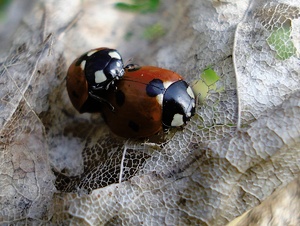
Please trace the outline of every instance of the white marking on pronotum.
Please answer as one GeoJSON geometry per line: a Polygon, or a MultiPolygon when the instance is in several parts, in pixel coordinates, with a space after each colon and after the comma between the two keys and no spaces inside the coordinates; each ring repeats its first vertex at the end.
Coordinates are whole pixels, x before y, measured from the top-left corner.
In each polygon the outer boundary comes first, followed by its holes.
{"type": "Polygon", "coordinates": [[[81,68],[84,72],[86,61],[87,60],[83,60],[80,65],[81,68]]]}
{"type": "Polygon", "coordinates": [[[163,94],[158,94],[156,97],[157,102],[162,106],[163,100],[163,94]]]}
{"type": "Polygon", "coordinates": [[[111,58],[113,58],[121,60],[121,57],[119,53],[115,51],[112,51],[108,53],[111,58]]]}
{"type": "Polygon", "coordinates": [[[173,117],[173,119],[171,123],[171,126],[176,127],[180,126],[184,124],[183,119],[183,115],[179,114],[175,114],[173,117]]]}
{"type": "Polygon", "coordinates": [[[169,82],[171,81],[165,81],[164,83],[163,81],[164,88],[167,89],[170,85],[174,83],[173,81],[169,82]]]}
{"type": "Polygon", "coordinates": [[[193,92],[191,88],[190,89],[190,85],[189,87],[188,85],[187,92],[192,99],[195,99],[194,93],[193,92]]]}
{"type": "Polygon", "coordinates": [[[103,72],[103,70],[99,70],[95,72],[95,83],[98,84],[103,82],[107,80],[107,78],[103,72]]]}
{"type": "Polygon", "coordinates": [[[98,52],[98,50],[95,50],[91,51],[86,54],[88,57],[92,55],[96,52],[98,52]]]}

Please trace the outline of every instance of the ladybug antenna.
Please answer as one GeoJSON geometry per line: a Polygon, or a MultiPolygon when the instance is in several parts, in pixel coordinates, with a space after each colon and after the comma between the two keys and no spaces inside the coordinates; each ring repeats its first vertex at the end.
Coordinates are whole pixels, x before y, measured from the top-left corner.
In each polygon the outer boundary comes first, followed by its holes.
{"type": "Polygon", "coordinates": [[[125,63],[124,65],[127,65],[125,67],[132,62],[133,58],[129,58],[125,63]]]}

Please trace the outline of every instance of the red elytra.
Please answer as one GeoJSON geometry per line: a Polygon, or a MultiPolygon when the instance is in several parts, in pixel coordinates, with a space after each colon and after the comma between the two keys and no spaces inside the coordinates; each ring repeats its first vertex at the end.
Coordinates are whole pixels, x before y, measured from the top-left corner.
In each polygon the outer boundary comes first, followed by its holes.
{"type": "Polygon", "coordinates": [[[105,97],[115,108],[113,113],[110,108],[104,105],[101,112],[105,121],[113,133],[119,136],[127,138],[141,138],[150,137],[163,130],[162,117],[162,104],[158,96],[150,96],[147,92],[147,86],[154,79],[159,79],[167,85],[183,79],[182,77],[173,71],[151,66],[143,66],[141,67],[125,68],[125,73],[123,78],[116,82],[116,89],[107,90],[105,97]]]}

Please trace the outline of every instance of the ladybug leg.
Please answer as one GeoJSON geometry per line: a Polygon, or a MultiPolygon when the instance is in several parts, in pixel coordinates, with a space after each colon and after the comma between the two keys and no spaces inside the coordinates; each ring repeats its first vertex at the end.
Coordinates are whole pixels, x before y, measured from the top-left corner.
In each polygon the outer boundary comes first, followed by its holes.
{"type": "MultiPolygon", "coordinates": [[[[101,91],[108,90],[110,88],[115,89],[116,87],[114,83],[114,81],[112,81],[107,84],[108,85],[102,86],[104,85],[100,86],[92,86],[89,88],[93,91],[101,91]]],[[[116,80],[119,80],[118,76],[117,78],[116,76],[116,80]]]]}
{"type": "Polygon", "coordinates": [[[107,105],[113,113],[114,111],[115,113],[115,109],[114,106],[105,99],[94,94],[90,91],[89,94],[90,96],[101,103],[103,103],[107,105]]]}

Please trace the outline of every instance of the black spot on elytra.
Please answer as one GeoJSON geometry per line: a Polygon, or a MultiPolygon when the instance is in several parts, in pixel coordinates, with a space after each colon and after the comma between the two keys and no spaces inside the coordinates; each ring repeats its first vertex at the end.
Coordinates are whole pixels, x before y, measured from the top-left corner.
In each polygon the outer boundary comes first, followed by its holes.
{"type": "Polygon", "coordinates": [[[134,122],[130,120],[128,123],[128,125],[133,131],[138,132],[139,130],[139,125],[134,122]]]}
{"type": "Polygon", "coordinates": [[[146,91],[147,95],[151,97],[155,97],[160,94],[162,94],[166,91],[165,90],[162,80],[158,79],[153,79],[148,85],[147,83],[146,91]]]}
{"type": "Polygon", "coordinates": [[[121,107],[124,103],[125,101],[125,95],[121,90],[117,90],[116,94],[115,95],[117,105],[121,107]]]}
{"type": "Polygon", "coordinates": [[[72,93],[72,96],[78,99],[79,97],[79,96],[74,90],[72,93]]]}

